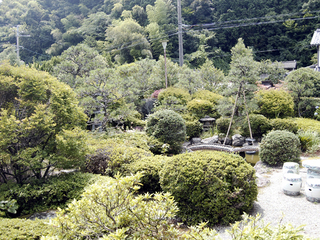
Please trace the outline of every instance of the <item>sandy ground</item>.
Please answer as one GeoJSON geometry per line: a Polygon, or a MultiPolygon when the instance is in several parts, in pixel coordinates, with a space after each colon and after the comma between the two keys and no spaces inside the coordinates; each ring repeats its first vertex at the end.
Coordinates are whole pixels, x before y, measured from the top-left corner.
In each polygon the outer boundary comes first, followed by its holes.
{"type": "MultiPolygon", "coordinates": [[[[304,225],[304,235],[313,239],[320,239],[320,203],[313,203],[306,200],[305,191],[305,184],[307,172],[307,168],[300,168],[300,175],[302,179],[302,187],[299,196],[289,196],[284,194],[281,185],[283,176],[282,169],[277,169],[269,168],[267,172],[260,174],[269,182],[263,187],[259,187],[258,199],[254,204],[254,206],[250,215],[260,214],[265,223],[270,223],[276,226],[281,220],[281,223],[290,223],[294,226],[299,226],[304,225]]],[[[225,232],[228,227],[217,227],[216,229],[221,235],[222,239],[230,239],[230,235],[225,232]]]]}

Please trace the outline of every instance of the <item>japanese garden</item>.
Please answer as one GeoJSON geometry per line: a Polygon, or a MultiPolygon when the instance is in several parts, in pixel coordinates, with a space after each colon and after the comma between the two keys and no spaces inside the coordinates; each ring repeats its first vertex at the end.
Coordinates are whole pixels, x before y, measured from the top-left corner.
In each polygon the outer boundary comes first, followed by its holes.
{"type": "MultiPolygon", "coordinates": [[[[287,163],[293,163],[303,169],[303,159],[310,161],[320,158],[320,95],[319,46],[313,43],[320,25],[320,4],[314,0],[276,1],[252,1],[170,0],[100,0],[96,1],[78,0],[58,1],[36,0],[1,0],[0,5],[0,239],[39,239],[43,240],[80,239],[223,239],[214,227],[228,226],[228,239],[288,239],[310,239],[301,227],[285,223],[274,226],[260,220],[263,216],[250,214],[265,186],[259,184],[260,173],[247,156],[254,153],[264,168],[278,171],[287,163]],[[46,218],[34,217],[46,213],[46,218]]],[[[306,198],[315,209],[320,198],[306,198]]]]}

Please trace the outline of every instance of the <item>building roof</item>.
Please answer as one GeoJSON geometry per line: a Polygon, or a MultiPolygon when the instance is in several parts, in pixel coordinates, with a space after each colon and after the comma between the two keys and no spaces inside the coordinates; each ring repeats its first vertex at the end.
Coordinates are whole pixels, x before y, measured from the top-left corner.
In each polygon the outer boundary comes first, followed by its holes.
{"type": "Polygon", "coordinates": [[[310,44],[313,45],[320,45],[320,29],[317,29],[314,33],[310,44]]]}
{"type": "Polygon", "coordinates": [[[288,69],[288,70],[292,69],[292,70],[296,68],[297,61],[296,63],[295,59],[294,61],[284,61],[282,62],[283,66],[284,69],[288,69]]]}

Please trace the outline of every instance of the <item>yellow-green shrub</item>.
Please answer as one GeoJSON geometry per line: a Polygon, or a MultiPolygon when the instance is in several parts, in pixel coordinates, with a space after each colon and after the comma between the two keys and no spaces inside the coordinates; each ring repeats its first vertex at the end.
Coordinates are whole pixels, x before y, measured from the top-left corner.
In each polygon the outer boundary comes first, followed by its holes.
{"type": "Polygon", "coordinates": [[[169,97],[173,97],[177,99],[178,100],[178,104],[186,105],[187,103],[191,98],[191,97],[188,91],[184,89],[178,88],[170,87],[168,88],[163,90],[159,93],[158,98],[159,101],[162,102],[169,98],[169,97]]]}
{"type": "Polygon", "coordinates": [[[270,119],[270,123],[272,127],[272,130],[286,130],[296,134],[298,130],[298,124],[292,119],[286,119],[276,118],[271,120],[270,119]]]}
{"type": "Polygon", "coordinates": [[[199,119],[204,117],[207,115],[211,116],[212,115],[214,114],[214,104],[207,100],[197,99],[193,99],[187,103],[187,110],[194,115],[199,119]]]}
{"type": "Polygon", "coordinates": [[[16,219],[12,219],[0,218],[0,239],[3,240],[16,240],[20,239],[27,240],[31,240],[40,239],[41,237],[46,235],[54,231],[54,227],[50,225],[49,225],[43,220],[36,220],[16,219]]]}
{"type": "Polygon", "coordinates": [[[149,151],[143,149],[135,147],[131,147],[127,145],[118,144],[110,141],[104,148],[98,150],[94,153],[87,156],[87,161],[85,171],[90,173],[106,175],[113,176],[118,173],[124,173],[127,165],[144,157],[150,156],[154,155],[149,151]]]}
{"type": "Polygon", "coordinates": [[[282,90],[261,90],[255,95],[255,99],[256,97],[259,108],[259,113],[267,117],[268,118],[275,118],[290,117],[293,115],[294,111],[294,102],[292,97],[289,92],[282,90]]]}
{"type": "Polygon", "coordinates": [[[199,90],[192,95],[192,99],[200,99],[209,101],[214,104],[214,105],[218,103],[218,101],[222,99],[223,97],[223,96],[216,93],[214,93],[208,90],[199,90]]]}
{"type": "Polygon", "coordinates": [[[312,119],[304,118],[294,118],[294,121],[298,124],[298,128],[302,130],[306,131],[308,130],[317,132],[320,136],[320,121],[312,119]]]}

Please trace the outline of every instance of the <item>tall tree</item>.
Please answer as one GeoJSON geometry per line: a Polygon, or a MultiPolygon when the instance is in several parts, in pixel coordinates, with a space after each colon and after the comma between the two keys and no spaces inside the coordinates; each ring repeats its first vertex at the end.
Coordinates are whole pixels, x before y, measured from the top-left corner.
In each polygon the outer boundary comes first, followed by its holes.
{"type": "Polygon", "coordinates": [[[150,49],[150,45],[146,38],[144,34],[144,30],[134,19],[128,18],[122,21],[114,21],[112,25],[113,26],[109,26],[106,32],[106,40],[109,41],[107,48],[111,49],[115,59],[118,63],[122,64],[127,62],[128,63],[132,62],[141,58],[147,58],[152,56],[150,49]]]}
{"type": "Polygon", "coordinates": [[[24,67],[13,67],[3,63],[0,67],[0,135],[0,176],[5,182],[13,178],[17,183],[21,184],[32,178],[42,179],[47,177],[54,168],[66,168],[78,167],[82,165],[84,161],[85,148],[84,135],[76,128],[85,126],[86,118],[83,112],[78,106],[75,93],[65,84],[61,83],[47,73],[24,67]]]}

